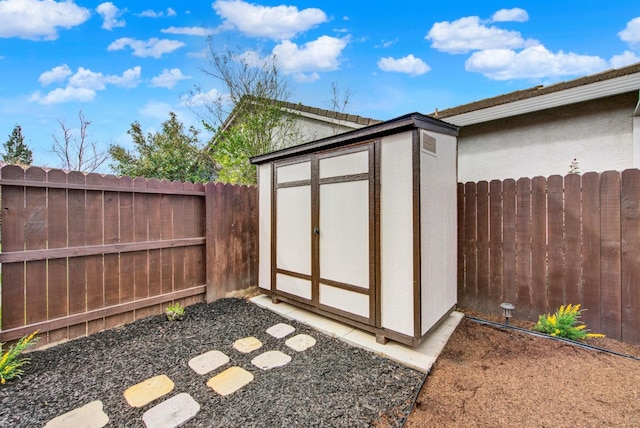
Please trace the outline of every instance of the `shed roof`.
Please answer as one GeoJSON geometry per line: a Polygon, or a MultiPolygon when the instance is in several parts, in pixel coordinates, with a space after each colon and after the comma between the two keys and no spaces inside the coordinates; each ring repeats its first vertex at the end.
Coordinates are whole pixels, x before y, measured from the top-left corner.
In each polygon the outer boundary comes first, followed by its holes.
{"type": "Polygon", "coordinates": [[[359,129],[299,145],[260,155],[250,158],[251,164],[259,164],[267,162],[329,149],[340,147],[363,140],[376,138],[412,129],[424,129],[449,135],[457,136],[459,128],[442,120],[414,112],[387,121],[381,122],[359,129]]]}
{"type": "Polygon", "coordinates": [[[431,116],[446,120],[459,126],[469,125],[550,108],[609,96],[628,92],[640,89],[640,62],[626,67],[608,70],[603,72],[547,86],[537,86],[527,89],[513,92],[432,113],[431,116]]]}

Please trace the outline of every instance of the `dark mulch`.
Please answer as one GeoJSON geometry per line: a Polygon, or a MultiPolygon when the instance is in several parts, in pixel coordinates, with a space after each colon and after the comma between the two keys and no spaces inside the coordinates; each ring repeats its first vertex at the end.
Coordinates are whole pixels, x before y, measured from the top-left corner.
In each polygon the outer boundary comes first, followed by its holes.
{"type": "Polygon", "coordinates": [[[169,323],[163,315],[150,317],[127,325],[29,354],[31,361],[23,378],[0,387],[0,427],[27,427],[40,426],[59,415],[95,400],[101,400],[110,419],[110,427],[143,427],[142,413],[163,400],[157,400],[142,408],[130,408],[123,396],[125,389],[146,379],[161,374],[166,374],[175,384],[175,389],[163,399],[186,391],[202,406],[198,415],[184,426],[193,427],[311,426],[332,427],[363,427],[378,424],[400,425],[422,380],[421,373],[324,335],[296,322],[287,320],[242,299],[223,299],[210,304],[201,303],[187,307],[185,321],[169,323]],[[232,365],[237,365],[251,372],[256,379],[241,390],[222,398],[205,385],[209,378],[232,365]],[[299,353],[287,347],[284,339],[275,339],[264,331],[278,322],[285,322],[297,328],[294,334],[307,333],[317,340],[316,346],[299,353]],[[187,365],[189,359],[213,349],[219,350],[230,356],[231,362],[212,373],[202,376],[195,373],[187,365]],[[263,371],[249,363],[253,357],[266,350],[279,350],[291,356],[293,360],[286,366],[263,371]],[[255,335],[263,344],[263,348],[246,355],[238,352],[232,347],[234,340],[255,335]]]}

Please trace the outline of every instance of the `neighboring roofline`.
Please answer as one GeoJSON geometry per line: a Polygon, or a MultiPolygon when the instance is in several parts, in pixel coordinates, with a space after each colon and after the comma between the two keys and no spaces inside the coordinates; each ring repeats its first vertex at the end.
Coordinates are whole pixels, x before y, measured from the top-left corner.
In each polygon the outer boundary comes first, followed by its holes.
{"type": "Polygon", "coordinates": [[[425,129],[430,130],[448,135],[457,136],[459,128],[456,126],[438,119],[418,113],[411,113],[390,120],[322,139],[268,153],[250,158],[251,164],[260,164],[294,156],[307,154],[321,150],[331,149],[347,145],[354,142],[368,138],[372,139],[399,132],[412,129],[425,129]]]}
{"type": "Polygon", "coordinates": [[[540,86],[474,102],[430,114],[458,126],[466,126],[527,113],[606,97],[640,90],[640,62],[627,67],[609,70],[601,73],[548,86],[540,86]]]}

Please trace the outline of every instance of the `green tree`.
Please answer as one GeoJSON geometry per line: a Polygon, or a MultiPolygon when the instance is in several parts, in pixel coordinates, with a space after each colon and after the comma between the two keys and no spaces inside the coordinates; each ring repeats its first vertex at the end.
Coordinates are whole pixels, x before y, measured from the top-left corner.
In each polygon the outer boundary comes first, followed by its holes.
{"type": "Polygon", "coordinates": [[[195,182],[206,182],[211,180],[214,172],[212,158],[199,142],[199,132],[192,126],[187,131],[174,112],[170,112],[168,120],[163,123],[161,132],[149,133],[145,136],[140,124],[136,121],[127,132],[132,138],[135,149],[130,151],[119,145],[110,145],[109,152],[113,161],[110,166],[118,174],[133,177],[142,177],[195,182]]]}
{"type": "Polygon", "coordinates": [[[3,146],[4,147],[3,162],[10,164],[16,164],[24,166],[28,166],[31,165],[33,159],[32,152],[24,141],[24,137],[22,133],[22,129],[20,125],[16,125],[13,130],[8,139],[3,146]]]}
{"type": "MultiPolygon", "coordinates": [[[[257,178],[255,166],[249,163],[250,157],[301,143],[301,133],[299,129],[297,119],[299,115],[283,108],[283,104],[291,95],[289,84],[277,67],[277,60],[274,55],[262,60],[256,60],[254,56],[238,54],[231,50],[221,53],[216,50],[211,37],[209,45],[210,70],[204,70],[205,74],[223,83],[226,93],[209,100],[204,106],[206,115],[202,117],[205,128],[215,134],[209,144],[218,172],[218,181],[247,184],[255,183],[257,178]]],[[[196,88],[196,95],[203,95],[201,88],[196,88]]]]}

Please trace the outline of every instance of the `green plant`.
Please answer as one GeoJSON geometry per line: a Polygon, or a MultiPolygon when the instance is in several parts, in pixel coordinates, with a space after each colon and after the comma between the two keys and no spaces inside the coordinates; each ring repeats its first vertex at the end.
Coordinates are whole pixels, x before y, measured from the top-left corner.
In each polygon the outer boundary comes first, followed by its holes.
{"type": "Polygon", "coordinates": [[[574,158],[570,164],[568,174],[576,174],[580,175],[580,170],[577,158],[574,158]]]}
{"type": "Polygon", "coordinates": [[[165,312],[168,319],[170,321],[182,320],[183,319],[185,310],[183,306],[178,303],[177,303],[170,305],[166,308],[165,312]]]}
{"type": "MultiPolygon", "coordinates": [[[[0,383],[4,385],[7,381],[16,377],[20,378],[24,372],[22,366],[29,362],[29,358],[19,358],[23,351],[39,339],[36,335],[39,331],[35,331],[29,335],[22,337],[18,342],[11,346],[7,351],[3,353],[0,359],[0,383]]],[[[2,346],[5,344],[0,344],[0,353],[2,346]]]]}
{"type": "Polygon", "coordinates": [[[588,337],[604,337],[604,334],[589,333],[586,325],[580,322],[581,313],[580,304],[575,305],[569,304],[562,306],[553,314],[540,315],[537,323],[533,328],[534,330],[554,336],[566,338],[572,340],[583,340],[588,337]]]}

